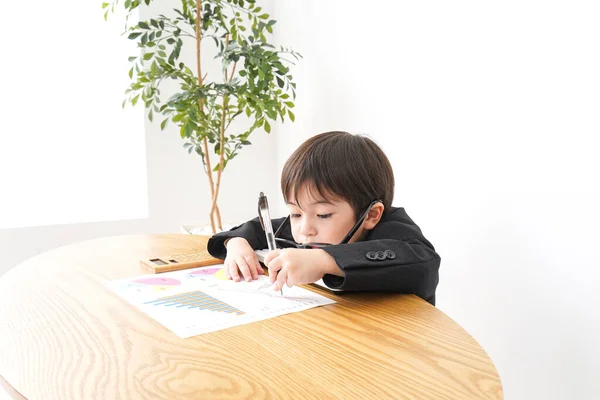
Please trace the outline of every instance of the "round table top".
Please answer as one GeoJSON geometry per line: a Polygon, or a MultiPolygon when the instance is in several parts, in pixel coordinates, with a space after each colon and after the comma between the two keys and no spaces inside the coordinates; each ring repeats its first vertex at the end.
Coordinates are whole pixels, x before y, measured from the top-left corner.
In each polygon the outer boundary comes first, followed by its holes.
{"type": "Polygon", "coordinates": [[[55,249],[21,263],[0,278],[0,377],[14,397],[33,399],[98,399],[337,398],[500,399],[503,395],[499,377],[488,355],[467,332],[438,309],[415,296],[385,293],[347,293],[340,295],[309,285],[303,287],[334,299],[337,303],[184,339],[180,338],[106,288],[105,281],[144,274],[139,260],[160,255],[196,252],[205,248],[207,237],[192,235],[165,234],[109,237],[76,243],[55,249]]]}

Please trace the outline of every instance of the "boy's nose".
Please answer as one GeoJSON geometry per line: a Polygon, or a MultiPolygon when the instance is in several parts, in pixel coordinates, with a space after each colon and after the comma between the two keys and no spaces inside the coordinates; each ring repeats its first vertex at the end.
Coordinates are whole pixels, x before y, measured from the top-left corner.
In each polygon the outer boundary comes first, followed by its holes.
{"type": "Polygon", "coordinates": [[[307,238],[316,235],[316,229],[315,229],[313,224],[310,223],[310,221],[304,220],[301,224],[300,229],[300,233],[307,238]]]}

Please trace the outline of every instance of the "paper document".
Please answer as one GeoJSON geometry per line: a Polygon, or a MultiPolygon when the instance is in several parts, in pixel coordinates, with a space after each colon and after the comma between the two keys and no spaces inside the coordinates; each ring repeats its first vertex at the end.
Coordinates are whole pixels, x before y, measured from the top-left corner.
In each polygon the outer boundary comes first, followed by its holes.
{"type": "Polygon", "coordinates": [[[267,276],[260,275],[258,280],[248,282],[227,280],[221,265],[157,274],[152,274],[106,282],[107,287],[181,338],[189,337],[266,319],[285,314],[304,310],[323,305],[335,303],[335,301],[297,286],[290,288],[283,286],[283,297],[279,291],[274,291],[267,276]]]}

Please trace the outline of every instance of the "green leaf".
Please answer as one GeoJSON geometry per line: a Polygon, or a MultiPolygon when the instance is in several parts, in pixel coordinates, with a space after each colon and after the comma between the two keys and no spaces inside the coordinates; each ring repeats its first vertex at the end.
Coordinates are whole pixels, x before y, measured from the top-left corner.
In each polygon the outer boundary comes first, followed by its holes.
{"type": "Polygon", "coordinates": [[[190,137],[193,131],[193,128],[191,123],[188,123],[183,126],[185,127],[184,129],[185,135],[186,137],[190,137]]]}
{"type": "Polygon", "coordinates": [[[141,20],[138,24],[139,27],[143,29],[148,29],[150,28],[148,24],[146,22],[142,21],[141,20]]]}
{"type": "Polygon", "coordinates": [[[164,129],[168,121],[168,117],[167,119],[163,120],[160,125],[161,130],[165,130],[164,129]]]}
{"type": "Polygon", "coordinates": [[[294,112],[293,114],[291,110],[288,110],[288,114],[291,121],[293,122],[295,121],[295,117],[294,112]]]}
{"type": "Polygon", "coordinates": [[[140,32],[132,32],[128,37],[128,39],[132,40],[138,37],[143,33],[140,32]]]}
{"type": "Polygon", "coordinates": [[[269,18],[269,14],[265,13],[260,15],[257,17],[260,19],[267,19],[269,18]]]}
{"type": "Polygon", "coordinates": [[[134,107],[137,103],[140,95],[139,94],[135,96],[134,96],[131,101],[131,103],[134,107]]]}
{"type": "Polygon", "coordinates": [[[144,54],[143,59],[147,61],[148,60],[152,58],[154,54],[155,53],[152,52],[144,54]]]}
{"type": "Polygon", "coordinates": [[[281,78],[277,76],[276,79],[279,87],[282,88],[284,87],[284,82],[281,78]]]}
{"type": "Polygon", "coordinates": [[[269,133],[271,132],[271,127],[268,121],[265,120],[264,125],[265,130],[268,134],[269,133]]]}
{"type": "Polygon", "coordinates": [[[265,112],[270,119],[276,120],[277,116],[277,114],[275,110],[273,109],[269,109],[265,111],[265,112]]]}
{"type": "Polygon", "coordinates": [[[148,118],[151,123],[153,120],[153,112],[151,109],[148,114],[148,118]]]}
{"type": "Polygon", "coordinates": [[[107,3],[102,3],[102,9],[103,9],[109,6],[111,4],[107,3]]]}

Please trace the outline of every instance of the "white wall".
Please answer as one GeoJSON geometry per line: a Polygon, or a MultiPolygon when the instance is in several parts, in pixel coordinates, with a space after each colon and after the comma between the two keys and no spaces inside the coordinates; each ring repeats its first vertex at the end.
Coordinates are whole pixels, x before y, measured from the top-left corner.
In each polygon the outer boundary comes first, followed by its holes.
{"type": "Polygon", "coordinates": [[[381,144],[393,163],[397,182],[395,204],[406,208],[442,256],[437,306],[467,329],[489,353],[499,372],[507,399],[593,399],[600,390],[600,313],[595,293],[600,280],[600,265],[597,254],[600,198],[598,148],[592,138],[599,133],[600,85],[600,25],[596,24],[600,9],[593,1],[547,2],[526,0],[497,2],[461,1],[400,2],[314,1],[276,2],[279,39],[305,55],[294,74],[298,79],[297,123],[282,129],[279,166],[300,142],[313,134],[335,129],[369,134],[381,144]]]}
{"type": "MultiPolygon", "coordinates": [[[[179,233],[181,224],[195,224],[203,226],[209,223],[208,214],[210,199],[207,180],[202,168],[200,157],[196,155],[188,155],[179,136],[178,130],[171,125],[166,131],[161,132],[158,124],[146,124],[146,152],[148,179],[149,218],[140,220],[111,221],[94,223],[47,226],[0,230],[0,275],[20,262],[44,251],[73,242],[99,237],[135,233],[179,233]]],[[[221,187],[220,204],[223,223],[243,221],[256,216],[256,199],[260,190],[275,197],[278,193],[276,158],[267,156],[274,153],[276,148],[275,135],[257,131],[250,138],[252,145],[246,148],[230,163],[225,171],[221,187]],[[247,193],[255,194],[248,202],[247,193]]],[[[167,13],[180,2],[171,0],[170,4],[160,1],[149,10],[144,10],[141,19],[147,18],[154,13],[167,13]]],[[[3,106],[3,115],[11,115],[10,108],[21,105],[8,103],[3,106]]],[[[10,190],[2,190],[0,198],[10,195],[10,190]]],[[[272,3],[268,0],[263,8],[269,10],[272,3]]],[[[115,99],[119,105],[122,99],[120,95],[115,99]]],[[[60,127],[46,127],[49,132],[60,127]]],[[[62,43],[57,43],[57,52],[62,43]]],[[[72,43],[64,43],[68,48],[72,43]]],[[[185,54],[190,58],[194,54],[185,54]]]]}

